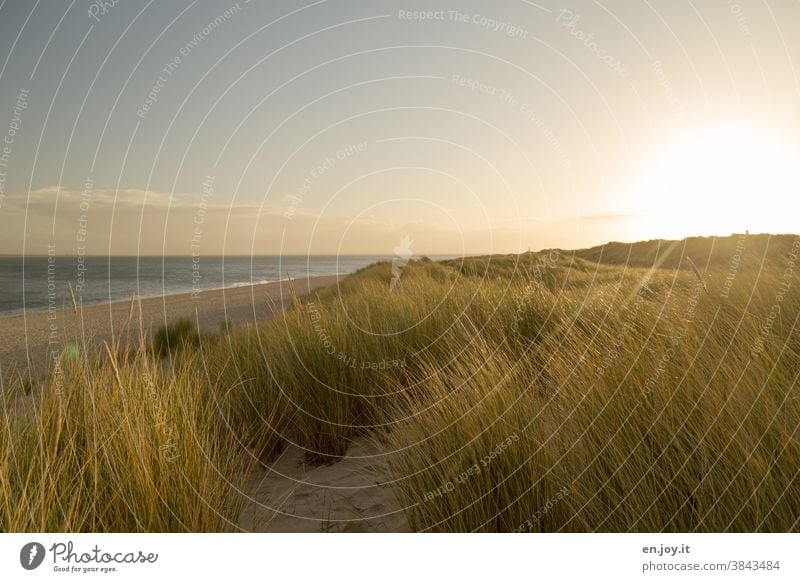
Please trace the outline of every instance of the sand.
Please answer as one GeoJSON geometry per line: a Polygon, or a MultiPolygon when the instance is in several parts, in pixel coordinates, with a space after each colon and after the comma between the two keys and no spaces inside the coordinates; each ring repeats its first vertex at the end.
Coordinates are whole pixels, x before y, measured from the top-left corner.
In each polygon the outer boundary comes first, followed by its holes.
{"type": "Polygon", "coordinates": [[[246,489],[246,501],[239,524],[242,530],[253,532],[406,532],[409,528],[402,509],[398,502],[388,468],[379,448],[364,437],[352,442],[345,457],[333,465],[317,466],[308,465],[304,459],[304,451],[296,446],[289,446],[271,467],[255,469],[246,489]]]}
{"type": "MultiPolygon", "coordinates": [[[[123,344],[138,340],[141,313],[141,328],[147,337],[165,323],[184,317],[192,319],[201,331],[218,331],[222,322],[226,320],[235,325],[251,324],[269,317],[272,312],[268,304],[268,297],[280,308],[291,302],[290,286],[286,281],[225,289],[202,291],[194,296],[190,293],[143,299],[132,306],[131,300],[84,307],[80,316],[71,308],[49,312],[33,312],[22,315],[0,317],[0,373],[6,374],[13,370],[42,370],[52,349],[59,351],[70,341],[79,346],[117,341],[123,344]]],[[[338,276],[324,276],[293,280],[296,293],[303,294],[337,282],[338,276]]]]}

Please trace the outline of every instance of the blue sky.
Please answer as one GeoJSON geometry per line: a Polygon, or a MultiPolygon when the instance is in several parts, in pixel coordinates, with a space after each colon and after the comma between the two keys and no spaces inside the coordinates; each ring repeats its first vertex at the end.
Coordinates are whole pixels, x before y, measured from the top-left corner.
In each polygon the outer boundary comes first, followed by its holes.
{"type": "MultiPolygon", "coordinates": [[[[569,247],[666,235],[701,234],[704,225],[722,235],[753,214],[752,204],[780,205],[796,185],[790,171],[800,123],[797,65],[800,43],[790,29],[800,15],[798,2],[526,2],[403,2],[334,0],[313,2],[106,1],[5,0],[0,6],[0,134],[15,129],[2,182],[0,252],[42,252],[49,243],[72,255],[81,244],[91,253],[185,253],[200,229],[204,253],[386,252],[408,235],[419,253],[506,252],[555,246],[569,247]],[[723,218],[681,231],[679,212],[661,206],[658,176],[641,181],[642,168],[667,168],[658,155],[669,144],[701,141],[708,136],[733,135],[723,160],[754,159],[750,142],[769,150],[781,179],[760,197],[743,190],[723,218]],[[669,216],[669,229],[660,229],[654,217],[669,216]]],[[[792,225],[762,215],[755,228],[785,230],[792,225]]],[[[705,207],[714,208],[732,198],[709,192],[705,207]]],[[[697,196],[678,181],[685,204],[697,196]]],[[[732,183],[755,180],[757,166],[732,183]]],[[[692,183],[714,179],[693,169],[692,183]]]]}

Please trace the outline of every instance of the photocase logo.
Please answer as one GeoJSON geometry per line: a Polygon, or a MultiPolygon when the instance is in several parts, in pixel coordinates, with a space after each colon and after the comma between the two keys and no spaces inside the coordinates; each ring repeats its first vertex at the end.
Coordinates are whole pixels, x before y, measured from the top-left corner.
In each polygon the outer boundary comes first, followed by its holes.
{"type": "Polygon", "coordinates": [[[393,250],[395,255],[392,260],[392,277],[390,283],[390,291],[393,291],[402,276],[403,270],[413,256],[413,253],[410,247],[413,242],[409,236],[404,236],[397,247],[396,245],[393,250]]]}
{"type": "Polygon", "coordinates": [[[20,552],[20,562],[23,568],[27,570],[33,570],[40,566],[45,557],[45,549],[42,544],[35,542],[30,542],[23,546],[20,552]]]}

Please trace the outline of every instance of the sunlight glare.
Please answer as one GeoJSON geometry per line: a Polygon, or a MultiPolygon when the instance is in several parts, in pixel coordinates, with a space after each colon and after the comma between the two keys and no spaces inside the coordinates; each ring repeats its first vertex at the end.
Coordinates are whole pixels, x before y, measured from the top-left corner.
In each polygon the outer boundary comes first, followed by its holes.
{"type": "Polygon", "coordinates": [[[663,148],[645,164],[636,179],[630,194],[636,207],[643,236],[647,238],[658,237],[675,238],[691,235],[726,235],[736,232],[793,232],[797,230],[800,192],[800,151],[775,134],[759,129],[737,126],[726,126],[705,129],[681,136],[663,148]]]}

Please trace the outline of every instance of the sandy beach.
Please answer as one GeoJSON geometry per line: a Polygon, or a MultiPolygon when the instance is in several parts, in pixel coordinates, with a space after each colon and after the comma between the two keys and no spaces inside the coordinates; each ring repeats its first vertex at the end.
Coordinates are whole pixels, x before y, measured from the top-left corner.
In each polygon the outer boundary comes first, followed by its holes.
{"type": "MultiPolygon", "coordinates": [[[[200,331],[218,331],[222,322],[227,321],[234,325],[251,324],[271,316],[270,299],[276,306],[284,307],[291,301],[290,284],[284,281],[256,285],[148,298],[135,302],[125,301],[87,306],[77,315],[73,309],[61,309],[51,312],[33,312],[21,315],[0,316],[0,372],[5,374],[14,369],[23,371],[27,367],[37,371],[42,370],[51,350],[60,350],[71,341],[78,345],[116,341],[123,343],[136,340],[141,329],[148,337],[161,326],[182,317],[187,317],[196,322],[200,331]]],[[[335,275],[298,279],[293,281],[296,292],[302,294],[336,283],[339,278],[335,275]]]]}

